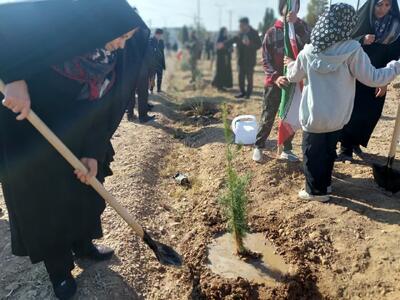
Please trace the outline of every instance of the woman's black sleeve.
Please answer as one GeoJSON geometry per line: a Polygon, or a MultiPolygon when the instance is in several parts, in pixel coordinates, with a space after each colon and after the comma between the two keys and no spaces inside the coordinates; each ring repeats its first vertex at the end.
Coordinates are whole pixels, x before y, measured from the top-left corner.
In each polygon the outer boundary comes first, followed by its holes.
{"type": "Polygon", "coordinates": [[[109,99],[105,97],[106,98],[95,101],[84,101],[84,107],[82,111],[86,111],[85,115],[81,118],[86,118],[86,122],[88,122],[87,130],[82,148],[81,156],[84,157],[93,158],[100,162],[104,161],[106,154],[108,145],[110,138],[109,128],[110,118],[109,99]]]}

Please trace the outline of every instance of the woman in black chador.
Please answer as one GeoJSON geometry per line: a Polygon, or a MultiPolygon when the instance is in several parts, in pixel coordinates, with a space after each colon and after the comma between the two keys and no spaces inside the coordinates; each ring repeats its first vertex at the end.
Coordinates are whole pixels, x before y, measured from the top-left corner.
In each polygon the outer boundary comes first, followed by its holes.
{"type": "MultiPolygon", "coordinates": [[[[216,73],[212,85],[220,90],[223,90],[227,88],[232,88],[233,84],[232,71],[231,62],[231,58],[232,48],[223,48],[218,50],[217,50],[216,73]]],[[[217,43],[223,43],[228,40],[228,31],[224,26],[220,31],[217,43]]]]}
{"type": "MultiPolygon", "coordinates": [[[[377,68],[383,67],[392,60],[397,60],[400,56],[400,14],[397,0],[369,0],[359,11],[359,21],[358,26],[353,36],[356,38],[360,38],[363,48],[370,58],[373,65],[377,68]]],[[[351,119],[349,123],[343,130],[341,141],[341,149],[338,161],[352,161],[353,152],[362,158],[363,154],[360,146],[367,147],[371,136],[381,116],[385,102],[387,87],[382,87],[377,89],[368,87],[357,81],[357,86],[355,100],[355,104],[351,119]]]]}
{"type": "Polygon", "coordinates": [[[3,103],[0,107],[0,176],[10,223],[13,255],[28,256],[33,263],[44,262],[57,297],[61,299],[70,299],[76,293],[76,284],[71,272],[74,267],[74,257],[99,261],[111,258],[113,252],[93,244],[92,240],[102,237],[101,216],[106,204],[93,189],[85,184],[92,175],[102,181],[110,172],[109,166],[113,153],[110,140],[122,117],[133,91],[139,68],[134,69],[129,39],[145,25],[125,0],[101,0],[91,1],[73,0],[63,1],[43,0],[22,2],[0,5],[0,34],[3,46],[0,50],[0,77],[6,84],[3,103]],[[90,174],[75,173],[69,165],[25,119],[31,107],[87,167],[90,174]]]}

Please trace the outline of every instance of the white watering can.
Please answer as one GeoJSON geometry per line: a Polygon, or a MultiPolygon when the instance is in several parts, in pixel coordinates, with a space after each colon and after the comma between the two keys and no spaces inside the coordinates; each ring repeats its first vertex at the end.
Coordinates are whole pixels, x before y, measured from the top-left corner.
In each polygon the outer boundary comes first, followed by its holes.
{"type": "Polygon", "coordinates": [[[258,126],[256,118],[254,115],[242,115],[235,118],[232,122],[232,130],[235,135],[235,143],[245,145],[251,145],[255,144],[258,131],[258,126]]]}

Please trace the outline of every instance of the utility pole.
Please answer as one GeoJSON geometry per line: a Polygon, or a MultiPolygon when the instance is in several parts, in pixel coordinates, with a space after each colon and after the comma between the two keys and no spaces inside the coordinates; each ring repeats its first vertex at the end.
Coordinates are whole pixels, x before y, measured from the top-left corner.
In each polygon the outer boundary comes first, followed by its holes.
{"type": "Polygon", "coordinates": [[[197,0],[197,29],[200,30],[201,18],[201,7],[200,0],[197,0]]]}
{"type": "Polygon", "coordinates": [[[231,33],[233,29],[232,25],[233,11],[231,8],[229,11],[228,9],[229,17],[229,30],[231,33]]]}
{"type": "Polygon", "coordinates": [[[224,6],[225,8],[225,5],[223,4],[215,4],[215,5],[219,10],[219,28],[223,27],[222,26],[222,10],[224,6]]]}

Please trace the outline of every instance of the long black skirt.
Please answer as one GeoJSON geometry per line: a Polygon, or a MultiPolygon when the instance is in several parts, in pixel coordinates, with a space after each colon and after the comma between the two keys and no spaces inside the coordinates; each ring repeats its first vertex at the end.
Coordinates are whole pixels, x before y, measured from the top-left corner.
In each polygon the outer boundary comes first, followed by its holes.
{"type": "Polygon", "coordinates": [[[219,88],[232,88],[233,84],[232,68],[231,63],[231,53],[226,50],[217,50],[216,72],[214,79],[212,83],[213,86],[219,88]]]}
{"type": "Polygon", "coordinates": [[[350,122],[345,127],[342,132],[342,137],[341,139],[343,146],[360,146],[367,147],[372,134],[382,114],[385,102],[386,96],[377,98],[375,95],[377,89],[368,87],[357,81],[355,102],[352,116],[350,122]]]}

